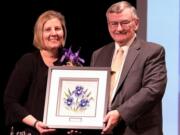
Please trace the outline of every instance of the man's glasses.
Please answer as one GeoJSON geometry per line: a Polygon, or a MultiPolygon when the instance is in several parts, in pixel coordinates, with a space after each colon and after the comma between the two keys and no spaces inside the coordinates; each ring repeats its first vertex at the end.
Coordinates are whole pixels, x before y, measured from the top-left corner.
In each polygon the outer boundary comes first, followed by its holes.
{"type": "Polygon", "coordinates": [[[116,21],[109,21],[108,24],[109,24],[111,28],[117,28],[119,25],[123,28],[125,28],[132,22],[128,20],[125,20],[120,22],[116,21]]]}

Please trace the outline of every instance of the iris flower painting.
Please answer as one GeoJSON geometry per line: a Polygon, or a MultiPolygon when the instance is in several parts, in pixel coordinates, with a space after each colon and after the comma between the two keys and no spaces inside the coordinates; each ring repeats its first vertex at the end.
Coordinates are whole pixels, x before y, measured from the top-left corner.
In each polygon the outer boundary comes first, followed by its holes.
{"type": "Polygon", "coordinates": [[[80,112],[84,111],[90,107],[91,103],[91,102],[93,99],[94,98],[90,95],[92,94],[90,90],[89,92],[87,88],[86,90],[83,86],[79,85],[78,87],[77,85],[74,89],[74,90],[67,89],[69,90],[65,91],[63,92],[65,92],[64,95],[65,95],[64,100],[64,104],[66,109],[74,112],[80,112]]]}

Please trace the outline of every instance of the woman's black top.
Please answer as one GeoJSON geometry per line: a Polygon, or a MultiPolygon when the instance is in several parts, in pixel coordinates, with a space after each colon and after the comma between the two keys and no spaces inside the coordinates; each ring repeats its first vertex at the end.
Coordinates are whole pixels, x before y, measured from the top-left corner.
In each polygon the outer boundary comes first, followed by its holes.
{"type": "MultiPolygon", "coordinates": [[[[14,69],[11,75],[6,88],[4,98],[4,103],[6,119],[6,124],[10,127],[13,125],[15,131],[17,132],[22,131],[27,133],[31,133],[33,135],[39,135],[38,131],[34,128],[29,126],[22,123],[22,119],[28,115],[32,115],[37,119],[41,121],[43,121],[43,117],[46,89],[47,82],[48,68],[43,61],[39,51],[35,51],[37,52],[28,53],[21,57],[16,64],[14,69]]],[[[53,134],[58,134],[62,135],[66,134],[67,130],[59,130],[53,134]]],[[[84,134],[94,134],[93,131],[89,130],[83,133],[84,134]]],[[[54,64],[57,65],[61,65],[58,59],[54,64]]],[[[58,57],[61,58],[61,52],[58,57]]]]}

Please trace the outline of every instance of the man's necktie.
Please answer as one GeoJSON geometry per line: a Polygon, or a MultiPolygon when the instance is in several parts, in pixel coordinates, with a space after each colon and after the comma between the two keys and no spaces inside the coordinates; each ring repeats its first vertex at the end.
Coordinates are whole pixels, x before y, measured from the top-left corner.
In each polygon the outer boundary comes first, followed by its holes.
{"type": "Polygon", "coordinates": [[[118,74],[120,70],[122,63],[123,56],[124,50],[123,52],[122,48],[119,48],[116,52],[116,53],[113,59],[111,66],[111,79],[110,94],[110,101],[111,103],[112,96],[112,92],[114,88],[115,87],[118,80],[118,74]]]}

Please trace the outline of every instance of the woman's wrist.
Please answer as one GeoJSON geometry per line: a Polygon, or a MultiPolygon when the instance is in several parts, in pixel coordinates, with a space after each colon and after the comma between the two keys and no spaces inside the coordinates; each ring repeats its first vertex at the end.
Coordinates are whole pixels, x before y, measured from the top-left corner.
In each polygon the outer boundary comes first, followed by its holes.
{"type": "Polygon", "coordinates": [[[36,128],[37,123],[40,121],[36,120],[33,125],[34,128],[36,128]]]}

